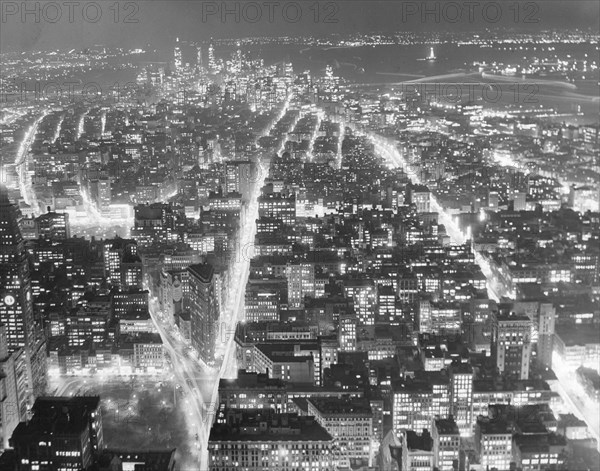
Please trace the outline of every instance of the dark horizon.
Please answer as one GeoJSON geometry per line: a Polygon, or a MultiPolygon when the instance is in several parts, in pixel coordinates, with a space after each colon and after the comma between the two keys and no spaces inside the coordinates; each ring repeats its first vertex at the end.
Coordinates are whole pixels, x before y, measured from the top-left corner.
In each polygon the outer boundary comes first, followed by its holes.
{"type": "Polygon", "coordinates": [[[119,2],[119,9],[112,3],[103,3],[85,2],[71,8],[58,2],[36,2],[31,14],[21,11],[21,4],[17,2],[2,2],[1,52],[62,49],[77,44],[82,48],[100,44],[110,47],[138,48],[150,43],[158,47],[169,46],[178,37],[194,42],[207,41],[211,38],[232,39],[253,36],[322,36],[330,34],[420,32],[443,33],[464,33],[493,29],[534,33],[547,30],[597,29],[600,19],[600,3],[589,0],[562,2],[552,0],[541,2],[407,2],[348,0],[336,2],[325,1],[313,2],[196,2],[176,0],[177,8],[170,2],[145,0],[140,2],[119,2]]]}

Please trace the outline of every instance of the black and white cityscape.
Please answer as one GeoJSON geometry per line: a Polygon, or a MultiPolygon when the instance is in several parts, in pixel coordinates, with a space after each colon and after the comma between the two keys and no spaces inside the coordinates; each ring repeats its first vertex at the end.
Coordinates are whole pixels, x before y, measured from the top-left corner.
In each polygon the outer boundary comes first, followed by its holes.
{"type": "Polygon", "coordinates": [[[9,1],[1,0],[0,31],[0,471],[597,471],[600,467],[600,4],[596,1],[307,0],[289,1],[9,1]]]}

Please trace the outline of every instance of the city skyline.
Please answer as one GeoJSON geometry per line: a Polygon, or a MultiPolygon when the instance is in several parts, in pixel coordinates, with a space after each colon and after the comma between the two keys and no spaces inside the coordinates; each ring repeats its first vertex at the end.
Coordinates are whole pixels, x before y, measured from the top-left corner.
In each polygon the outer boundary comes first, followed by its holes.
{"type": "Polygon", "coordinates": [[[316,471],[585,471],[600,467],[600,35],[597,2],[283,2],[120,2],[2,2],[0,117],[0,469],[14,471],[124,471],[135,468],[159,471],[309,470],[316,471]]]}

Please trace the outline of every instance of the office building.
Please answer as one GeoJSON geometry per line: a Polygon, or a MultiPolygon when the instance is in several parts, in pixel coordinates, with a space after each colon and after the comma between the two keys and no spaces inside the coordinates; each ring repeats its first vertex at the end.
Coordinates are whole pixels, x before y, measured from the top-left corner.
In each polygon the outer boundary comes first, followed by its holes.
{"type": "Polygon", "coordinates": [[[552,359],[554,344],[556,317],[556,308],[550,303],[540,303],[539,308],[539,317],[538,336],[537,351],[540,362],[546,367],[551,368],[552,366],[552,359]]]}
{"type": "Polygon", "coordinates": [[[467,364],[453,364],[450,368],[450,411],[463,435],[471,435],[473,430],[473,387],[474,373],[472,367],[467,364]]]}
{"type": "Polygon", "coordinates": [[[460,435],[458,426],[452,417],[437,419],[433,421],[432,433],[434,449],[434,465],[441,471],[459,471],[460,443],[460,435]]]}
{"type": "Polygon", "coordinates": [[[256,163],[249,161],[229,161],[225,163],[225,193],[237,193],[242,196],[242,200],[247,201],[250,199],[252,190],[256,181],[258,180],[261,169],[257,167],[256,163]]]}
{"type": "Polygon", "coordinates": [[[215,423],[211,429],[208,443],[209,465],[211,470],[236,471],[241,468],[250,471],[262,471],[268,469],[308,469],[316,471],[336,471],[338,461],[334,439],[313,417],[305,417],[292,414],[277,414],[268,410],[248,411],[226,410],[224,424],[215,423]]]}
{"type": "Polygon", "coordinates": [[[332,435],[340,451],[340,457],[346,458],[351,462],[360,462],[371,464],[373,456],[373,414],[368,399],[349,398],[308,398],[307,403],[307,414],[312,417],[332,435]]]}
{"type": "Polygon", "coordinates": [[[29,265],[24,243],[19,227],[17,209],[8,199],[8,193],[5,186],[0,183],[0,289],[0,323],[4,325],[8,354],[22,349],[26,359],[27,380],[30,403],[45,391],[47,370],[46,361],[45,341],[40,323],[34,318],[33,307],[33,298],[29,265]]]}
{"type": "Polygon", "coordinates": [[[392,382],[392,392],[393,396],[392,409],[393,430],[398,436],[404,430],[419,430],[426,429],[431,430],[432,421],[436,418],[449,416],[450,410],[450,402],[449,379],[444,373],[434,372],[420,372],[413,378],[406,378],[392,382]]]}
{"type": "Polygon", "coordinates": [[[304,296],[315,297],[315,269],[314,264],[306,263],[301,263],[299,264],[288,264],[286,272],[288,293],[288,305],[292,308],[304,307],[304,296]]]}
{"type": "Polygon", "coordinates": [[[496,359],[496,367],[503,376],[519,379],[528,379],[531,358],[532,344],[531,346],[532,321],[528,316],[509,314],[496,314],[493,319],[492,332],[492,354],[496,359]]]}
{"type": "Polygon", "coordinates": [[[344,292],[345,296],[352,299],[359,323],[363,325],[374,325],[377,308],[377,289],[372,279],[357,279],[344,281],[344,292]]]}
{"type": "Polygon", "coordinates": [[[8,346],[6,338],[6,326],[0,323],[0,451],[9,447],[9,440],[14,430],[21,420],[25,419],[29,403],[27,360],[25,353],[23,349],[18,349],[12,352],[8,351],[8,346]]]}
{"type": "MultiPolygon", "coordinates": [[[[219,408],[220,414],[226,409],[272,409],[278,413],[283,413],[287,412],[288,402],[286,383],[280,379],[270,378],[267,374],[255,373],[249,372],[245,370],[239,370],[236,379],[221,379],[219,383],[219,408]]],[[[217,420],[222,420],[224,417],[220,415],[217,420]]]]}
{"type": "Polygon", "coordinates": [[[61,213],[48,211],[46,214],[41,215],[35,219],[36,232],[39,237],[52,240],[64,240],[70,238],[70,234],[69,217],[68,213],[61,213]]]}
{"type": "Polygon", "coordinates": [[[19,470],[27,471],[59,469],[86,469],[93,464],[104,444],[100,397],[47,397],[37,399],[32,410],[33,415],[30,421],[19,423],[10,440],[10,445],[15,451],[19,470]]]}
{"type": "Polygon", "coordinates": [[[355,314],[344,314],[339,317],[338,336],[338,341],[341,351],[356,351],[357,343],[357,320],[355,314]]]}
{"type": "Polygon", "coordinates": [[[412,430],[402,431],[401,438],[402,445],[401,450],[401,456],[402,470],[434,471],[435,461],[435,456],[434,445],[432,437],[428,430],[423,429],[421,435],[412,430]]]}
{"type": "Polygon", "coordinates": [[[505,421],[501,419],[496,420],[482,417],[478,417],[475,429],[475,448],[479,457],[480,463],[484,469],[488,469],[509,470],[512,457],[512,439],[513,435],[510,425],[505,421]]]}
{"type": "Polygon", "coordinates": [[[206,263],[193,265],[188,267],[189,279],[189,284],[191,327],[191,339],[192,345],[199,354],[201,359],[208,364],[214,362],[215,349],[218,338],[218,326],[220,314],[217,297],[218,295],[215,271],[212,265],[206,263]]]}

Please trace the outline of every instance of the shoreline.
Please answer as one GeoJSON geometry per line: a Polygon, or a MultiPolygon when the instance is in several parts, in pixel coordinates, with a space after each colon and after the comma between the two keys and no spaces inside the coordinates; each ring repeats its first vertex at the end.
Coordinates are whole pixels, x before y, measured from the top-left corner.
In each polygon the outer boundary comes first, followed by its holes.
{"type": "Polygon", "coordinates": [[[485,72],[481,72],[481,77],[484,79],[492,78],[497,80],[506,82],[517,81],[525,83],[542,84],[575,90],[578,89],[576,85],[571,83],[557,80],[553,80],[539,79],[532,78],[519,76],[507,76],[494,74],[490,74],[485,72]]]}

